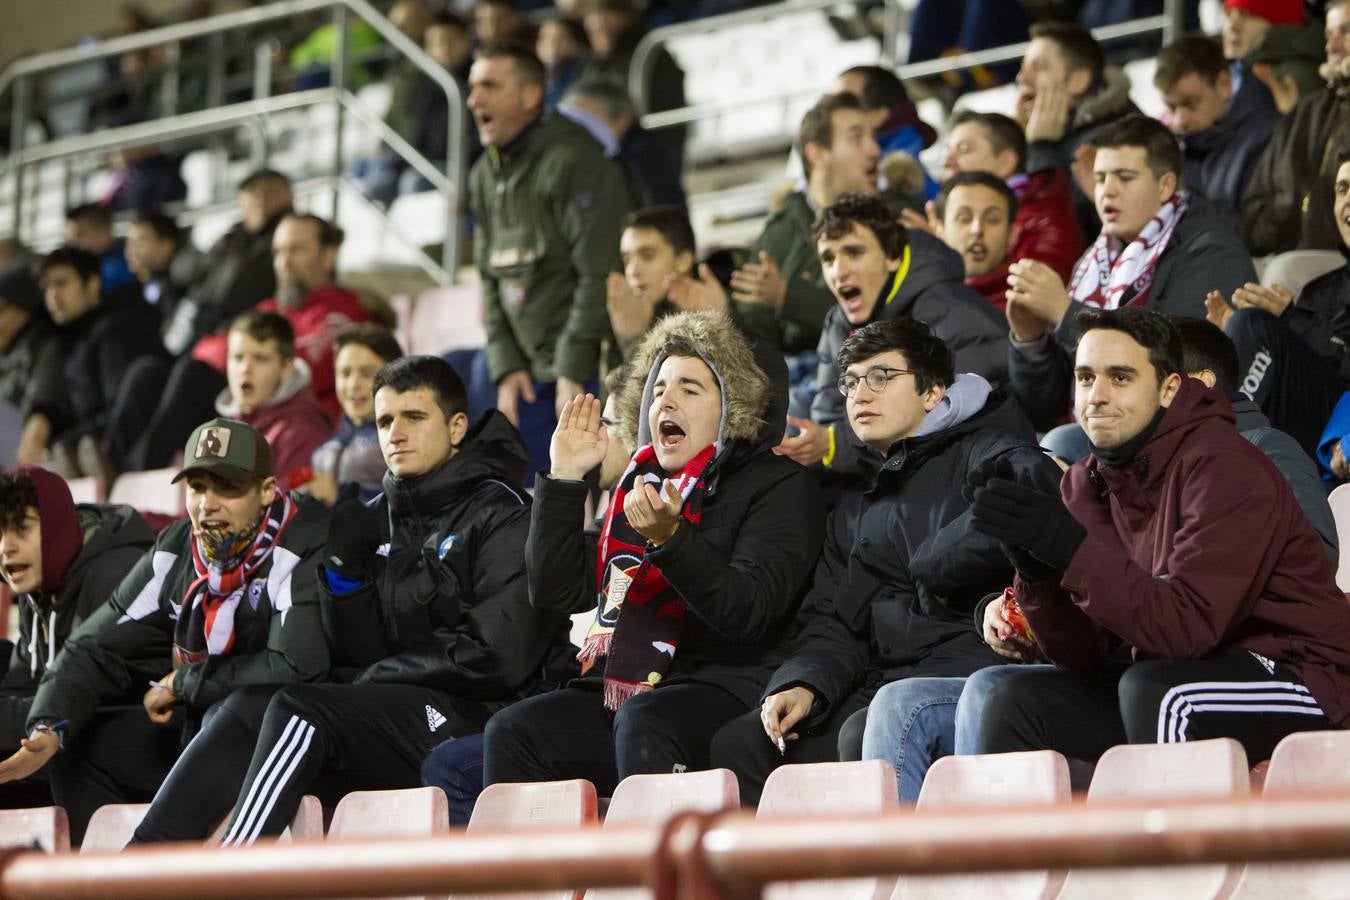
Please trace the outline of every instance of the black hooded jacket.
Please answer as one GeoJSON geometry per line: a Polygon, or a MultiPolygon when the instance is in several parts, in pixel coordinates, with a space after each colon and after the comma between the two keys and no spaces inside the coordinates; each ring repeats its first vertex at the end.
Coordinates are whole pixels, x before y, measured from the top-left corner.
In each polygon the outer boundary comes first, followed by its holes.
{"type": "Polygon", "coordinates": [[[529,526],[531,501],[520,486],[529,460],[516,429],[496,410],[488,412],[473,425],[456,455],[428,474],[405,480],[387,472],[384,493],[374,501],[376,511],[387,520],[390,538],[386,556],[378,557],[374,580],[346,594],[335,595],[320,577],[322,618],[332,651],[335,681],[423,685],[497,707],[531,694],[558,677],[545,668],[567,663],[569,622],[564,617],[531,608],[521,558],[529,526]]]}
{"type": "Polygon", "coordinates": [[[1209,201],[1213,209],[1235,222],[1241,214],[1241,201],[1258,159],[1270,140],[1272,132],[1280,117],[1269,92],[1248,69],[1242,87],[1234,97],[1224,115],[1211,127],[1203,131],[1181,137],[1183,156],[1182,185],[1209,201]]]}
{"type": "Polygon", "coordinates": [[[1046,492],[1058,491],[1060,469],[1037,448],[1032,427],[1014,400],[994,392],[975,414],[942,430],[897,441],[885,459],[870,451],[880,465],[868,482],[844,492],[831,513],[824,550],[798,619],[801,628],[791,655],[770,680],[766,695],[804,684],[817,696],[806,727],[824,720],[839,703],[860,687],[915,675],[960,677],[998,661],[972,624],[972,612],[982,597],[1012,584],[1012,567],[996,540],[974,531],[963,492],[972,471],[996,457],[1008,458],[1019,482],[1046,492]]]}

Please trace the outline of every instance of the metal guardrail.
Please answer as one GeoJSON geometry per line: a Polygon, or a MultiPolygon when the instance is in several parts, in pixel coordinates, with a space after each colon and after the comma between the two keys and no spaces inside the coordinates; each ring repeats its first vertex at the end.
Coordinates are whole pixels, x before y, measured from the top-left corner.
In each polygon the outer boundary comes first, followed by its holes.
{"type": "MultiPolygon", "coordinates": [[[[336,139],[328,177],[333,180],[332,205],[336,215],[344,162],[342,137],[344,115],[350,114],[378,133],[382,140],[445,195],[445,238],[440,266],[452,280],[460,261],[458,213],[465,186],[464,127],[464,99],[455,79],[365,0],[278,0],[268,5],[110,39],[96,45],[38,54],[15,61],[0,76],[0,95],[12,90],[12,151],[6,166],[14,171],[12,226],[16,237],[22,232],[24,166],[40,160],[67,159],[90,155],[94,147],[104,150],[216,132],[238,125],[250,116],[266,116],[269,112],[325,103],[334,104],[336,139]],[[224,76],[213,70],[209,78],[209,108],[198,112],[173,115],[121,128],[26,146],[24,141],[35,77],[66,67],[169,44],[171,57],[181,51],[182,42],[203,38],[218,42],[224,33],[253,28],[305,13],[330,10],[338,41],[331,65],[331,88],[315,93],[269,97],[270,78],[255,77],[254,99],[241,104],[219,105],[224,76]],[[347,16],[358,15],[445,92],[448,106],[446,172],[440,170],[358,103],[346,86],[348,50],[347,16]],[[304,103],[294,101],[298,95],[310,98],[304,103]]],[[[176,80],[170,72],[167,85],[170,101],[176,94],[176,80]]],[[[223,65],[219,54],[213,54],[213,66],[223,65]]]]}
{"type": "MultiPolygon", "coordinates": [[[[649,88],[656,50],[681,37],[731,29],[754,24],[797,12],[839,7],[840,0],[788,0],[782,3],[654,29],[645,36],[635,50],[629,73],[629,92],[639,113],[642,127],[652,130],[687,124],[750,108],[789,103],[822,94],[820,90],[786,89],[768,96],[654,112],[649,112],[649,88]]],[[[986,65],[1020,59],[1029,47],[1029,42],[1003,46],[894,67],[902,79],[926,77],[986,65]]],[[[1093,29],[1092,35],[1103,43],[1160,31],[1164,45],[1183,33],[1183,0],[1164,0],[1164,14],[1093,29]]],[[[885,27],[881,42],[880,65],[893,66],[896,37],[899,33],[901,10],[897,0],[885,0],[885,27]]]]}

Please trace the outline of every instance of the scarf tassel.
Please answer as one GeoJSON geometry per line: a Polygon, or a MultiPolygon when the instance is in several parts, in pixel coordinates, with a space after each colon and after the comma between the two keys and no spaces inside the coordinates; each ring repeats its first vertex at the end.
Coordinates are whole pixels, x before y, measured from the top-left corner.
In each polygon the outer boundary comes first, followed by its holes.
{"type": "Polygon", "coordinates": [[[617,711],[621,705],[639,694],[651,691],[654,685],[644,682],[630,682],[606,677],[604,684],[604,706],[611,711],[617,711]]]}

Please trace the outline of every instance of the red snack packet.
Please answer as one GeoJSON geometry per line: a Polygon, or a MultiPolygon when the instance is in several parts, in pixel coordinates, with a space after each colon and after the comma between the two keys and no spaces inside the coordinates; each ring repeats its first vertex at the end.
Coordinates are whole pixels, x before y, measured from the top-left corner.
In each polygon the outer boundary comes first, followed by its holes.
{"type": "Polygon", "coordinates": [[[1028,624],[1015,599],[1012,589],[1008,587],[999,601],[1002,605],[1002,614],[1011,627],[1012,631],[1007,640],[1016,646],[1025,662],[1033,662],[1036,652],[1036,643],[1028,624]]]}

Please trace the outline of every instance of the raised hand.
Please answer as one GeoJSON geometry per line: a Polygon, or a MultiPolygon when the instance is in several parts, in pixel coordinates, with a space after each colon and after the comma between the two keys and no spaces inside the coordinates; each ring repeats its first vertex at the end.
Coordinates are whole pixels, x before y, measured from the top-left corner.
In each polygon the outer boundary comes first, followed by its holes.
{"type": "Polygon", "coordinates": [[[1059,141],[1064,137],[1068,124],[1069,96],[1066,88],[1061,85],[1044,83],[1037,86],[1036,94],[1026,126],[1026,135],[1028,142],[1040,140],[1059,141]]]}
{"type": "Polygon", "coordinates": [[[1210,290],[1205,298],[1206,320],[1223,330],[1234,313],[1233,309],[1218,290],[1210,290]]]}
{"type": "Polygon", "coordinates": [[[1233,304],[1237,309],[1248,308],[1259,309],[1279,318],[1293,301],[1292,293],[1282,285],[1278,284],[1267,287],[1256,283],[1248,282],[1234,292],[1232,299],[1233,304]]]}
{"type": "Polygon", "coordinates": [[[1050,327],[1057,326],[1072,305],[1063,282],[1057,273],[1043,262],[1027,258],[1015,262],[1009,267],[1007,298],[1023,304],[1022,310],[1034,316],[1050,327]]]}
{"type": "Polygon", "coordinates": [[[659,490],[650,483],[635,484],[624,500],[624,513],[629,525],[643,537],[652,543],[658,545],[669,539],[678,528],[680,513],[683,503],[683,497],[671,481],[667,479],[661,483],[659,490]]]}
{"type": "Polygon", "coordinates": [[[787,436],[772,450],[775,454],[788,457],[804,466],[810,466],[822,462],[829,448],[829,427],[820,425],[810,420],[787,416],[787,423],[798,429],[800,434],[793,436],[787,436]]]}
{"type": "Polygon", "coordinates": [[[729,302],[725,291],[706,264],[700,264],[697,279],[692,276],[671,274],[667,276],[664,286],[670,301],[682,311],[712,310],[725,312],[729,307],[729,302]]]}
{"type": "Polygon", "coordinates": [[[610,273],[607,282],[607,306],[611,327],[616,339],[621,343],[643,335],[652,323],[654,305],[633,293],[623,275],[618,273],[610,273]]]}
{"type": "Polygon", "coordinates": [[[731,279],[732,299],[737,301],[764,305],[774,309],[782,308],[786,294],[786,284],[782,278],[779,267],[765,251],[760,251],[758,263],[749,262],[733,273],[731,279]]]}
{"type": "Polygon", "coordinates": [[[593,395],[588,393],[570,398],[563,405],[550,445],[551,474],[558,479],[581,480],[604,459],[610,439],[606,428],[601,422],[602,403],[593,395]]]}

